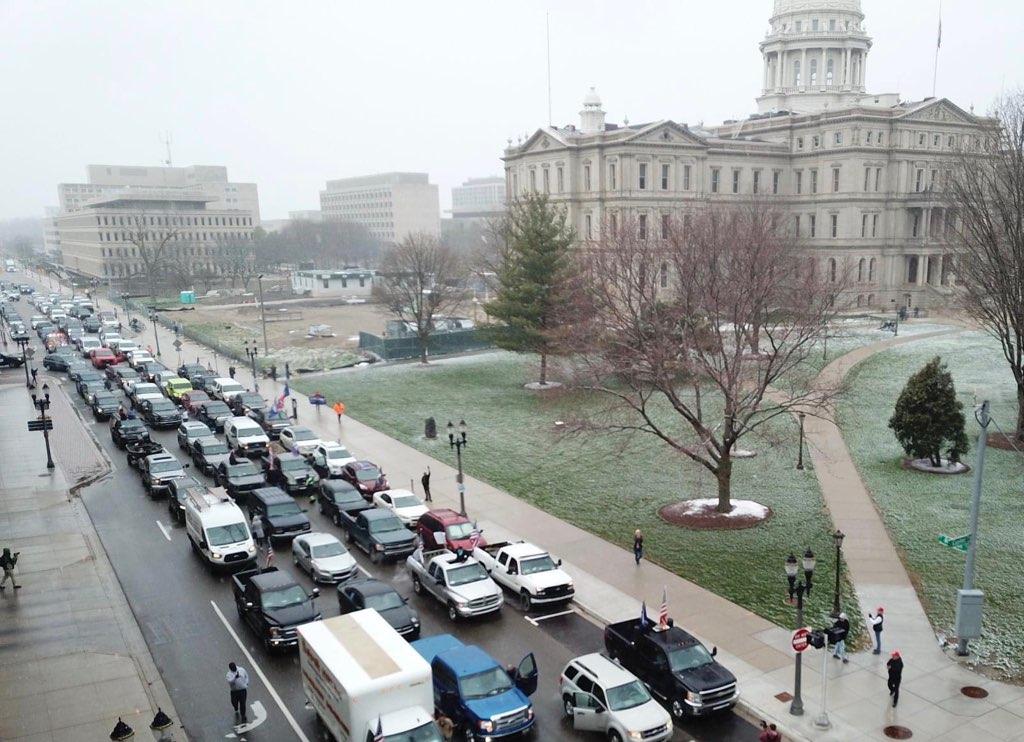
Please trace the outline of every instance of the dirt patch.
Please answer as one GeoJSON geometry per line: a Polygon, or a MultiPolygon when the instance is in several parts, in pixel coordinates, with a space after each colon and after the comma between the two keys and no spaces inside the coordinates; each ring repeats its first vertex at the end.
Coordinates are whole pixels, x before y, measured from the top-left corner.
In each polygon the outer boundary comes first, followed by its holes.
{"type": "Polygon", "coordinates": [[[1024,454],[1024,442],[1017,439],[1011,435],[1006,434],[999,432],[989,434],[987,442],[988,446],[1001,450],[1015,452],[1020,454],[1024,454]]]}
{"type": "Polygon", "coordinates": [[[926,474],[934,474],[946,476],[961,474],[971,471],[971,467],[962,462],[957,462],[950,467],[948,460],[942,459],[942,466],[938,467],[934,467],[928,459],[907,459],[905,458],[901,460],[901,467],[906,470],[926,474]]]}
{"type": "Polygon", "coordinates": [[[687,500],[664,506],[658,510],[659,517],[673,525],[694,530],[737,530],[751,528],[769,519],[773,513],[770,508],[762,504],[746,500],[733,501],[731,513],[721,513],[716,510],[718,499],[712,498],[687,500]]]}

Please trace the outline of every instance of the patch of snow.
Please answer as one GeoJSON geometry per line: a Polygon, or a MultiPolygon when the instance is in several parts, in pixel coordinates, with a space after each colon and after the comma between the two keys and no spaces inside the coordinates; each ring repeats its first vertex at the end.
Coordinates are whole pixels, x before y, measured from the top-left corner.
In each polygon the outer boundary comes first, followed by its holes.
{"type": "MultiPolygon", "coordinates": [[[[732,500],[732,510],[728,513],[718,514],[722,517],[730,518],[739,517],[751,517],[759,519],[768,518],[769,508],[757,502],[748,500],[732,500]]],[[[714,509],[718,504],[718,498],[701,498],[684,501],[680,506],[683,514],[695,514],[714,509]]]]}
{"type": "Polygon", "coordinates": [[[937,467],[933,465],[929,459],[914,459],[909,461],[909,466],[915,470],[929,473],[948,474],[957,474],[967,472],[969,467],[962,462],[951,462],[946,459],[941,459],[941,465],[937,467]]]}

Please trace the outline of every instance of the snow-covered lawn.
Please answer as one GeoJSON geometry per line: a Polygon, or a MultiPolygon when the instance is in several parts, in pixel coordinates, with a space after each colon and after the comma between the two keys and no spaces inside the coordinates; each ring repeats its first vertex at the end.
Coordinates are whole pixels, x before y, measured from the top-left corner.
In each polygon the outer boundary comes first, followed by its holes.
{"type": "MultiPolygon", "coordinates": [[[[1011,431],[1017,412],[1012,377],[995,341],[982,333],[967,332],[951,336],[921,340],[875,355],[856,367],[850,377],[850,394],[839,404],[842,430],[867,487],[871,490],[918,584],[922,599],[937,632],[953,632],[956,592],[963,580],[964,554],[939,544],[938,535],[959,536],[967,533],[972,473],[955,476],[932,475],[903,469],[900,464],[903,453],[887,424],[897,397],[908,377],[937,354],[948,364],[964,406],[972,448],[964,460],[973,467],[978,427],[971,412],[974,405],[988,398],[995,421],[1004,430],[1011,431]]],[[[984,624],[985,637],[971,646],[990,665],[1019,680],[1024,678],[1024,533],[1020,511],[1024,502],[1024,456],[988,448],[985,466],[976,585],[986,592],[984,624]]]]}
{"type": "MultiPolygon", "coordinates": [[[[414,364],[371,367],[294,382],[301,391],[321,390],[331,399],[343,399],[351,416],[441,460],[453,460],[446,441],[423,438],[424,420],[432,415],[442,427],[450,420],[466,419],[471,441],[463,460],[467,471],[557,516],[629,549],[635,528],[645,531],[646,557],[778,623],[790,626],[794,610],[782,602],[786,587],[784,559],[809,547],[817,553],[824,585],[833,571],[831,528],[812,469],[795,470],[798,430],[794,420],[781,416],[761,434],[742,439],[742,447],[757,451],[756,458],[736,461],[733,494],[736,500],[749,499],[770,507],[773,515],[766,523],[744,530],[701,532],[676,528],[659,519],[658,508],[680,500],[715,496],[717,486],[711,476],[650,437],[623,438],[597,435],[557,437],[555,421],[571,419],[573,410],[596,401],[559,390],[543,394],[523,390],[523,384],[536,378],[536,359],[497,352],[438,361],[427,374],[414,364]]],[[[831,602],[831,592],[822,589],[810,599],[810,622],[823,623],[831,602]]],[[[848,597],[847,613],[858,615],[856,604],[848,597]]],[[[600,564],[583,565],[600,574],[600,564]]]]}

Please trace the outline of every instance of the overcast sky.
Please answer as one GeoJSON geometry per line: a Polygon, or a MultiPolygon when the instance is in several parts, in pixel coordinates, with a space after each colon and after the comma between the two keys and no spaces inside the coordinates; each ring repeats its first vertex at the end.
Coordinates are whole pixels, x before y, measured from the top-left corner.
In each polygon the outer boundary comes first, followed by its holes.
{"type": "MultiPolygon", "coordinates": [[[[0,77],[4,97],[0,117],[0,218],[40,215],[44,206],[55,204],[57,182],[82,182],[87,163],[157,165],[164,158],[161,132],[172,131],[174,165],[227,165],[231,179],[258,183],[263,219],[284,218],[289,210],[319,208],[318,193],[327,179],[393,170],[426,171],[440,187],[442,210],[450,205],[450,188],[468,177],[500,173],[504,143],[547,123],[545,13],[550,12],[553,109],[556,124],[576,123],[586,87],[596,85],[612,122],[658,120],[716,123],[753,112],[762,77],[759,49],[771,11],[772,0],[589,0],[585,1],[534,0],[334,1],[260,0],[80,1],[0,0],[0,77]]],[[[1019,0],[945,0],[938,94],[983,112],[999,92],[1024,83],[1024,7],[1019,0]]],[[[868,31],[875,41],[868,63],[868,87],[871,92],[900,92],[906,100],[931,95],[939,0],[863,0],[868,31]]]]}

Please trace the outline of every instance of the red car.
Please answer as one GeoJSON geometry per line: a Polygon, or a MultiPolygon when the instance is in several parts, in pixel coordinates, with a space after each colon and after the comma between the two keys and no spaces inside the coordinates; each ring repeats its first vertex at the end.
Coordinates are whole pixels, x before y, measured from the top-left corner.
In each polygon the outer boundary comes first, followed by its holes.
{"type": "Polygon", "coordinates": [[[471,553],[476,546],[486,546],[486,541],[477,533],[475,541],[473,535],[477,530],[475,524],[466,517],[451,509],[442,508],[429,511],[421,516],[416,529],[425,550],[446,548],[453,552],[461,548],[467,553],[471,553]],[[434,535],[444,533],[443,542],[439,543],[434,535]]]}
{"type": "Polygon", "coordinates": [[[89,356],[94,367],[98,369],[102,369],[114,364],[120,362],[116,354],[108,348],[97,348],[90,351],[89,356]]]}
{"type": "Polygon", "coordinates": [[[340,477],[354,486],[366,500],[371,501],[374,493],[386,490],[390,488],[387,480],[382,470],[370,461],[362,460],[350,463],[343,468],[340,477]]]}
{"type": "Polygon", "coordinates": [[[212,400],[207,393],[201,390],[194,390],[184,393],[180,397],[180,401],[183,407],[192,415],[197,414],[201,405],[212,400]]]}

